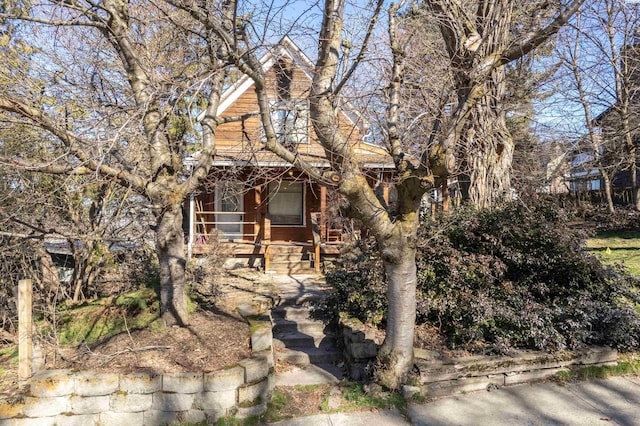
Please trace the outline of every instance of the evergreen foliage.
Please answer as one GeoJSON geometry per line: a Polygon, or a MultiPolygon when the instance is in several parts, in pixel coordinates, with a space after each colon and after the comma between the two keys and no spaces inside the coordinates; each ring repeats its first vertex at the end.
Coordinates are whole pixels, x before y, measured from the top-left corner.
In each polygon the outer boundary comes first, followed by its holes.
{"type": "MultiPolygon", "coordinates": [[[[418,267],[418,289],[417,322],[437,326],[451,348],[482,349],[505,354],[515,348],[549,350],[574,349],[586,344],[610,345],[622,350],[637,349],[640,345],[640,282],[620,268],[604,266],[584,249],[583,235],[566,227],[566,219],[557,207],[543,203],[533,206],[512,203],[498,209],[481,212],[465,209],[439,221],[426,220],[419,231],[417,263],[418,267]]],[[[338,308],[364,321],[384,323],[385,307],[383,271],[372,241],[360,241],[351,257],[342,256],[343,268],[329,274],[327,278],[335,287],[332,303],[338,308]]]]}

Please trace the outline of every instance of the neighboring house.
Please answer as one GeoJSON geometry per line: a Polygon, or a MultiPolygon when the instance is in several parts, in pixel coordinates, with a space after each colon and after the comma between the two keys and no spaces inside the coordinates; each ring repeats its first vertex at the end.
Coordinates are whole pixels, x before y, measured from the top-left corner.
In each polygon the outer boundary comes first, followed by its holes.
{"type": "MultiPolygon", "coordinates": [[[[244,76],[222,94],[218,115],[224,117],[244,117],[218,126],[216,133],[216,153],[210,178],[211,184],[190,197],[187,211],[189,256],[206,252],[212,238],[226,243],[232,250],[236,258],[244,258],[253,265],[262,265],[264,269],[287,272],[319,270],[322,258],[327,255],[335,254],[347,231],[353,231],[351,221],[341,219],[338,213],[339,197],[328,188],[314,182],[306,175],[265,148],[261,122],[257,116],[258,104],[252,81],[248,76],[244,76]]],[[[308,162],[318,167],[330,167],[324,149],[316,140],[310,121],[307,97],[313,76],[314,64],[286,37],[261,59],[270,89],[272,118],[279,141],[308,162]]],[[[384,182],[388,181],[395,165],[386,150],[365,141],[366,121],[345,101],[337,114],[341,129],[353,145],[361,167],[368,171],[372,184],[379,186],[381,197],[388,201],[388,189],[384,182]]]]}
{"type": "MultiPolygon", "coordinates": [[[[627,139],[637,147],[640,137],[636,122],[640,114],[640,92],[637,87],[640,80],[640,43],[634,42],[622,47],[620,54],[620,69],[629,73],[623,80],[627,82],[628,86],[624,87],[623,93],[627,93],[628,99],[619,99],[591,121],[597,140],[592,144],[585,135],[583,140],[579,141],[576,152],[570,157],[571,173],[568,179],[569,188],[570,192],[587,192],[596,193],[605,190],[605,180],[602,175],[603,171],[609,176],[611,189],[618,202],[626,203],[630,201],[632,182],[630,168],[631,163],[627,148],[627,139]],[[629,123],[625,127],[621,119],[621,111],[625,111],[629,118],[629,123]],[[595,148],[600,159],[596,161],[595,148]]],[[[636,173],[640,182],[640,169],[636,173]]]]}

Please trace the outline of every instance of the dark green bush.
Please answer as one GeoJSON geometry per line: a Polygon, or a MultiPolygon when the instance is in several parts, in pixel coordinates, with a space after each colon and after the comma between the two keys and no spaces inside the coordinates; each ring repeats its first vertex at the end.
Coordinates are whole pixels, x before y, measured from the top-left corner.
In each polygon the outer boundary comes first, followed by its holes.
{"type": "Polygon", "coordinates": [[[383,264],[376,250],[375,243],[369,239],[357,241],[344,249],[336,268],[326,274],[326,279],[333,287],[332,293],[325,301],[325,310],[335,314],[342,312],[346,312],[362,321],[378,326],[386,316],[387,309],[386,294],[386,286],[384,279],[383,264]]]}
{"type": "MultiPolygon", "coordinates": [[[[584,344],[608,344],[624,350],[640,347],[639,281],[617,268],[605,267],[583,249],[583,236],[565,226],[566,220],[555,206],[542,204],[532,207],[514,203],[486,213],[466,209],[439,221],[427,221],[419,230],[417,322],[437,326],[451,347],[466,348],[488,347],[494,351],[504,353],[514,348],[554,350],[579,347],[584,344]]],[[[327,276],[331,283],[339,282],[337,296],[347,297],[336,305],[364,321],[385,310],[383,269],[373,243],[360,243],[355,262],[345,258],[346,271],[327,276]]]]}

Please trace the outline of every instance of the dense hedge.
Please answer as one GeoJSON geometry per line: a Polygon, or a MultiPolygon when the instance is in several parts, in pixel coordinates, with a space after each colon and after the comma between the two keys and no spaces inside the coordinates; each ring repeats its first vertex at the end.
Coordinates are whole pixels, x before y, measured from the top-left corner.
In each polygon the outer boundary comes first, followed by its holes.
{"type": "MultiPolygon", "coordinates": [[[[487,348],[503,354],[516,347],[549,350],[578,347],[584,344],[608,344],[623,350],[634,349],[640,347],[640,285],[638,281],[618,268],[606,267],[584,250],[582,235],[565,227],[566,221],[557,207],[551,205],[525,206],[514,203],[503,208],[487,212],[464,210],[439,221],[426,220],[419,232],[417,322],[437,326],[452,348],[487,348]]],[[[343,256],[340,267],[326,277],[335,289],[330,303],[339,310],[344,310],[364,321],[383,324],[386,310],[384,272],[373,241],[360,241],[348,256],[343,256]]]]}

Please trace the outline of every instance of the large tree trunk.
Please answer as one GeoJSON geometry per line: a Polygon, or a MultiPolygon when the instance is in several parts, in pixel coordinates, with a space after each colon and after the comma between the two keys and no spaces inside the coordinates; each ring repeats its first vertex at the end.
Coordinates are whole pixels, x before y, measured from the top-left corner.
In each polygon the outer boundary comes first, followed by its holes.
{"type": "Polygon", "coordinates": [[[468,128],[464,135],[466,150],[465,162],[469,179],[466,195],[469,202],[481,209],[488,208],[511,197],[511,184],[510,177],[514,148],[513,140],[506,124],[503,106],[505,99],[505,67],[499,67],[493,71],[491,76],[484,85],[483,95],[472,112],[468,128]]]}
{"type": "Polygon", "coordinates": [[[180,203],[165,207],[157,216],[156,247],[160,270],[161,315],[166,325],[178,325],[183,326],[188,323],[187,302],[185,274],[186,261],[184,247],[184,235],[182,227],[182,209],[180,203]]]}
{"type": "Polygon", "coordinates": [[[388,286],[388,314],[385,340],[378,353],[379,368],[376,372],[377,382],[390,389],[398,389],[406,380],[413,366],[413,346],[416,312],[416,291],[417,277],[415,235],[415,226],[410,226],[412,234],[394,233],[392,237],[380,243],[388,286]]]}
{"type": "Polygon", "coordinates": [[[413,345],[416,311],[416,285],[417,281],[415,257],[415,250],[408,249],[407,257],[398,263],[384,262],[388,283],[388,292],[389,308],[385,340],[378,354],[378,358],[382,367],[377,372],[379,383],[391,389],[397,389],[407,380],[407,376],[413,366],[413,345]]]}

